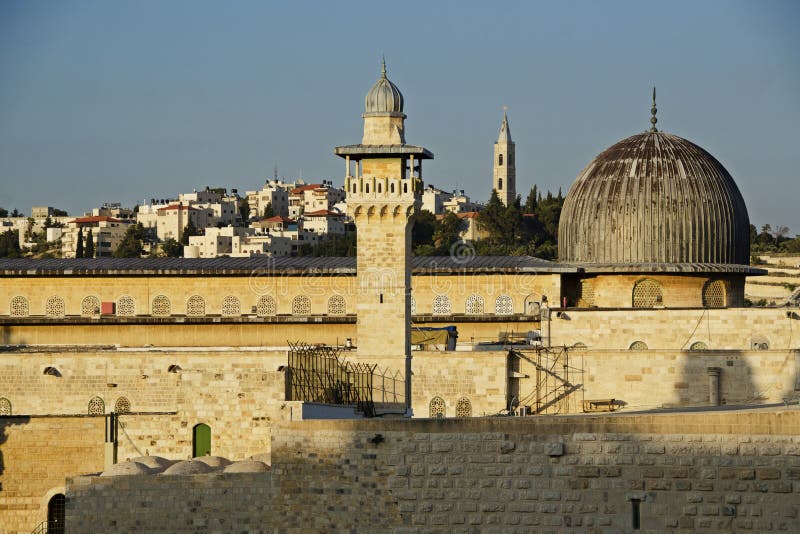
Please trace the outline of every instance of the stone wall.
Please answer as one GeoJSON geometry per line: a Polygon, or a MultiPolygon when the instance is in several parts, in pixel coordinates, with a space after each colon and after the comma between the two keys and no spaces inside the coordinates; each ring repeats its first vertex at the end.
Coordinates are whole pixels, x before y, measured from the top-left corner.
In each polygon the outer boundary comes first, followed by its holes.
{"type": "Polygon", "coordinates": [[[0,532],[31,532],[38,524],[47,519],[47,503],[56,493],[64,493],[65,477],[102,471],[104,463],[105,417],[41,417],[13,416],[0,418],[0,532]]]}
{"type": "Polygon", "coordinates": [[[653,531],[790,531],[796,527],[800,510],[800,410],[783,412],[695,413],[656,415],[588,417],[494,418],[435,421],[318,421],[282,424],[273,432],[272,469],[269,475],[202,475],[191,477],[148,475],[106,478],[84,477],[68,480],[67,531],[82,532],[190,532],[208,530],[268,531],[283,528],[309,530],[357,530],[409,532],[480,529],[488,532],[597,530],[630,531],[634,526],[634,508],[638,507],[641,529],[653,531]]]}

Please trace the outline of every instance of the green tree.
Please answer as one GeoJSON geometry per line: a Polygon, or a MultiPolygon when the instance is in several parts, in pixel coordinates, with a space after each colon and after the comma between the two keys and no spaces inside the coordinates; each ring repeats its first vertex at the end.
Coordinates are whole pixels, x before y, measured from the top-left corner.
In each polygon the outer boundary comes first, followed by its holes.
{"type": "Polygon", "coordinates": [[[0,208],[0,218],[4,218],[9,216],[9,214],[8,210],[4,208],[0,208]]]}
{"type": "Polygon", "coordinates": [[[67,211],[55,208],[54,207],[53,214],[55,216],[60,217],[64,217],[68,216],[68,212],[67,211]]]}
{"type": "Polygon", "coordinates": [[[264,210],[263,217],[264,218],[270,218],[275,216],[275,213],[271,202],[266,205],[266,206],[264,210]]]}
{"type": "Polygon", "coordinates": [[[445,255],[449,254],[450,248],[457,242],[461,240],[460,234],[463,227],[462,220],[455,214],[451,212],[447,212],[439,222],[439,224],[434,233],[433,239],[436,247],[437,254],[441,255],[445,255]]]}
{"type": "Polygon", "coordinates": [[[200,235],[198,230],[195,224],[193,219],[190,217],[188,222],[182,233],[181,238],[181,243],[188,246],[190,237],[200,235]]]}
{"type": "Polygon", "coordinates": [[[86,243],[84,249],[84,253],[83,258],[95,258],[95,245],[93,237],[93,232],[91,228],[89,228],[86,238],[86,243]]]}
{"type": "Polygon", "coordinates": [[[143,242],[146,237],[146,231],[140,222],[132,225],[127,229],[122,241],[118,247],[113,253],[113,257],[120,258],[134,258],[141,257],[144,251],[143,246],[143,242]]]}
{"type": "Polygon", "coordinates": [[[24,215],[23,213],[18,211],[17,208],[14,208],[10,216],[13,217],[23,217],[24,215]]]}
{"type": "Polygon", "coordinates": [[[248,199],[245,197],[238,200],[238,206],[241,217],[243,222],[246,223],[249,219],[250,212],[251,210],[248,199]]]}
{"type": "Polygon", "coordinates": [[[174,239],[172,238],[167,238],[161,246],[162,250],[167,257],[181,257],[183,254],[183,245],[174,239]]]}
{"type": "Polygon", "coordinates": [[[0,234],[0,257],[7,258],[20,258],[22,255],[21,248],[19,242],[19,232],[10,229],[0,234]]]}
{"type": "Polygon", "coordinates": [[[412,217],[413,224],[412,231],[412,249],[415,255],[431,255],[429,254],[421,254],[422,251],[433,250],[434,246],[433,237],[436,230],[439,224],[434,214],[427,210],[421,210],[412,217]]]}
{"type": "Polygon", "coordinates": [[[76,253],[75,258],[84,258],[84,238],[83,234],[82,227],[79,227],[79,230],[77,238],[76,249],[76,253]]]}

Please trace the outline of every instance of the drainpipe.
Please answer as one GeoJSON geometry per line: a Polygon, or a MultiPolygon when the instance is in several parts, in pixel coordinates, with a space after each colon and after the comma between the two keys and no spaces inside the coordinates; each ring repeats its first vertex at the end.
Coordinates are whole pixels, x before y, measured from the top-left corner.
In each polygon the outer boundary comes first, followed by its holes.
{"type": "Polygon", "coordinates": [[[721,368],[717,367],[708,367],[707,370],[709,381],[709,404],[712,406],[720,406],[720,382],[721,368]]]}

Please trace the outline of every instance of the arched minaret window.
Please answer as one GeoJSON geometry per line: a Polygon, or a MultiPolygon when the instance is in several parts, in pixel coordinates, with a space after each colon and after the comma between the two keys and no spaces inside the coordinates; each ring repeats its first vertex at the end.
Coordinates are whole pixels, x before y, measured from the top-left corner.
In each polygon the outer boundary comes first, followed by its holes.
{"type": "Polygon", "coordinates": [[[500,178],[498,180],[498,190],[503,190],[503,180],[504,179],[500,178]]]}
{"type": "Polygon", "coordinates": [[[498,159],[498,166],[503,166],[503,154],[499,154],[498,159]]]}

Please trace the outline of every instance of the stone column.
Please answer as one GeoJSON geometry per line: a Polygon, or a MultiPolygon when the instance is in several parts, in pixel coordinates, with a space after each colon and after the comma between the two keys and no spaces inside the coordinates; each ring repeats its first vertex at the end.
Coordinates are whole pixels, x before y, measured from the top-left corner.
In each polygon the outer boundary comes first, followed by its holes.
{"type": "Polygon", "coordinates": [[[717,367],[708,367],[707,370],[709,381],[709,404],[712,406],[720,406],[720,382],[721,368],[717,367]]]}

